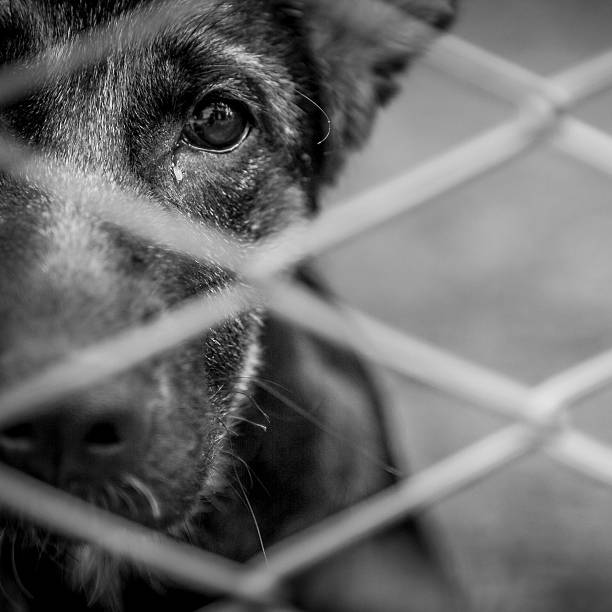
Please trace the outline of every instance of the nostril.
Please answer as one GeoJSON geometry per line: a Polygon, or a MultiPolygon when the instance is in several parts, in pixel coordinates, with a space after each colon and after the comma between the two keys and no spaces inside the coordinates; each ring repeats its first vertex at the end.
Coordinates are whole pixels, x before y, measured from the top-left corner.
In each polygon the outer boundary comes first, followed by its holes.
{"type": "Polygon", "coordinates": [[[115,452],[123,445],[124,441],[123,437],[116,423],[105,421],[92,424],[85,434],[83,441],[88,451],[98,453],[111,452],[115,452]]]}
{"type": "Polygon", "coordinates": [[[433,26],[439,30],[444,31],[448,30],[453,23],[455,19],[454,12],[450,11],[442,12],[436,16],[433,26]]]}
{"type": "Polygon", "coordinates": [[[34,429],[32,423],[24,423],[12,426],[6,429],[0,433],[0,436],[12,439],[32,439],[34,435],[34,429]]]}
{"type": "Polygon", "coordinates": [[[433,26],[443,31],[448,30],[455,20],[457,7],[457,0],[446,0],[438,6],[436,5],[433,9],[435,16],[433,20],[433,26]]]}
{"type": "Polygon", "coordinates": [[[23,423],[11,426],[5,429],[0,432],[0,445],[6,449],[13,451],[29,451],[33,449],[35,445],[35,429],[32,423],[23,423]]]}

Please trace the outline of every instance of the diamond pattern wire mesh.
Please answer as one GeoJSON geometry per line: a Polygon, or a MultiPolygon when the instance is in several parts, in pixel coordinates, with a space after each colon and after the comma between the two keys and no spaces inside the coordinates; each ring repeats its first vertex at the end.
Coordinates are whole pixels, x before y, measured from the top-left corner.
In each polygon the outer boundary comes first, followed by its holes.
{"type": "MultiPolygon", "coordinates": [[[[273,606],[277,584],[368,535],[496,473],[531,453],[542,452],[561,464],[612,488],[612,449],[573,427],[569,415],[576,402],[612,382],[612,351],[596,356],[531,387],[418,340],[350,308],[333,306],[281,276],[283,270],[303,257],[317,254],[368,231],[506,163],[534,147],[549,144],[576,160],[612,176],[612,137],[570,115],[575,104],[612,88],[612,50],[546,79],[452,36],[445,36],[429,51],[426,60],[436,69],[515,104],[516,112],[501,124],[386,183],[324,212],[310,225],[291,230],[275,242],[244,257],[243,248],[209,229],[190,226],[182,219],[110,188],[91,204],[96,212],[140,235],[198,257],[207,257],[232,266],[254,287],[238,286],[223,295],[193,299],[154,321],[82,350],[0,396],[0,424],[40,412],[57,399],[107,378],[204,331],[230,313],[239,311],[246,300],[261,299],[277,314],[322,335],[349,346],[376,363],[513,421],[505,427],[371,498],[268,549],[268,564],[256,560],[245,566],[177,542],[98,509],[6,467],[0,467],[0,502],[45,526],[91,541],[111,552],[157,570],[187,586],[249,602],[273,606]]],[[[39,164],[35,155],[4,136],[0,142],[0,167],[16,174],[23,173],[46,189],[64,194],[75,188],[72,169],[39,164]]],[[[0,103],[17,97],[56,67],[42,64],[24,76],[19,70],[1,72],[0,103]]],[[[96,44],[94,35],[75,44],[64,68],[71,71],[108,52],[108,44],[96,44]]],[[[122,30],[123,40],[155,31],[170,16],[159,13],[139,19],[137,32],[122,30]]]]}

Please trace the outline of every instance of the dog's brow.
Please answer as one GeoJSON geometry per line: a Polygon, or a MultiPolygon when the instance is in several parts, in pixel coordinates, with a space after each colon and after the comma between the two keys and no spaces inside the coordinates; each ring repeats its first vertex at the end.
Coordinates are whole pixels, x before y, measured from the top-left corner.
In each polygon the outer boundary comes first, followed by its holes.
{"type": "Polygon", "coordinates": [[[25,19],[25,17],[20,4],[10,0],[0,0],[0,27],[15,26],[20,26],[25,19]]]}
{"type": "Polygon", "coordinates": [[[224,52],[237,66],[242,67],[247,70],[255,70],[262,73],[266,68],[260,56],[254,53],[249,51],[244,47],[237,45],[228,45],[224,48],[224,52]]]}
{"type": "MultiPolygon", "coordinates": [[[[0,67],[0,105],[8,104],[40,86],[51,75],[67,75],[104,58],[115,51],[128,46],[146,45],[160,36],[171,26],[176,29],[184,26],[184,22],[202,15],[203,9],[209,14],[218,7],[219,0],[185,0],[178,6],[168,1],[164,1],[153,7],[146,6],[128,11],[106,23],[86,29],[75,36],[71,35],[71,40],[64,44],[65,50],[62,54],[55,52],[54,57],[63,57],[61,62],[51,60],[43,53],[27,65],[27,71],[21,60],[0,67]]],[[[12,28],[27,20],[29,16],[26,12],[20,16],[21,4],[6,4],[7,0],[0,0],[0,27],[3,23],[2,15],[7,25],[12,28]]]]}

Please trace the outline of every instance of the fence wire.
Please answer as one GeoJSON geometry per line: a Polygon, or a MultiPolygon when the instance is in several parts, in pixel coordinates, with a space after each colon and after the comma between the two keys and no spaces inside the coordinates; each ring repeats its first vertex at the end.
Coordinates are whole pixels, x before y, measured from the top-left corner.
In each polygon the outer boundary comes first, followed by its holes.
{"type": "MultiPolygon", "coordinates": [[[[151,202],[96,181],[91,203],[97,213],[142,237],[197,258],[205,258],[234,269],[241,280],[221,294],[195,298],[156,319],[79,351],[0,395],[0,424],[5,425],[44,410],[59,399],[101,381],[193,337],[254,301],[265,303],[272,311],[311,331],[351,347],[366,358],[511,422],[500,430],[353,507],[269,548],[267,563],[256,559],[245,566],[175,541],[67,495],[7,467],[0,467],[0,503],[51,529],[81,538],[195,589],[275,608],[277,588],[284,580],[320,562],[339,551],[419,510],[489,477],[531,453],[543,452],[561,465],[612,488],[612,449],[577,429],[569,418],[577,402],[612,383],[612,350],[578,364],[532,387],[415,338],[348,307],[331,305],[280,274],[303,257],[316,255],[362,234],[508,162],[535,147],[552,146],[577,161],[612,176],[612,136],[570,115],[577,104],[612,88],[612,50],[546,79],[454,36],[445,36],[428,52],[427,63],[448,75],[512,103],[516,108],[506,121],[388,182],[323,212],[314,222],[288,231],[262,247],[250,247],[160,209],[151,202]]],[[[174,2],[159,9],[82,37],[65,54],[54,52],[28,68],[12,66],[0,72],[0,104],[19,98],[59,70],[64,74],[105,56],[114,45],[129,45],[153,35],[177,16],[174,2]]],[[[4,136],[0,142],[0,168],[17,175],[23,174],[51,192],[68,193],[75,188],[74,169],[45,161],[4,136]]],[[[231,609],[224,604],[209,609],[231,609]]],[[[183,3],[186,12],[195,5],[183,3]]]]}

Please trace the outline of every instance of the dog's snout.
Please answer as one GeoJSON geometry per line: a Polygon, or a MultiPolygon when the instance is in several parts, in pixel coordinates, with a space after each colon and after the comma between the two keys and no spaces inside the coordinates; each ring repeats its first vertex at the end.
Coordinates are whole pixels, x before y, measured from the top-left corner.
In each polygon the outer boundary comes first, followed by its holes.
{"type": "Polygon", "coordinates": [[[401,2],[412,15],[418,19],[421,19],[435,28],[442,31],[448,30],[455,20],[457,0],[401,0],[401,2]]]}
{"type": "Polygon", "coordinates": [[[30,422],[14,424],[0,431],[0,456],[8,463],[50,483],[65,486],[75,481],[108,479],[129,471],[136,463],[148,436],[149,425],[144,411],[128,407],[94,408],[88,406],[82,410],[77,407],[58,409],[53,415],[39,418],[30,422]]]}
{"type": "Polygon", "coordinates": [[[138,445],[139,439],[146,424],[137,411],[125,408],[111,412],[91,414],[82,422],[78,419],[67,427],[64,433],[64,444],[69,447],[71,443],[66,440],[66,436],[70,435],[74,436],[72,442],[75,447],[76,455],[96,461],[118,461],[124,464],[130,457],[130,450],[138,445]]]}
{"type": "Polygon", "coordinates": [[[121,452],[129,436],[126,436],[121,426],[122,424],[114,419],[105,419],[93,423],[88,429],[83,437],[83,445],[87,452],[93,455],[113,455],[121,452]]]}
{"type": "Polygon", "coordinates": [[[36,445],[36,433],[33,423],[21,423],[16,425],[11,426],[0,432],[0,447],[8,454],[14,453],[31,452],[36,445]]]}
{"type": "Polygon", "coordinates": [[[448,30],[451,26],[455,20],[455,15],[454,10],[448,9],[446,10],[442,10],[437,13],[433,22],[434,27],[442,31],[448,30]]]}

